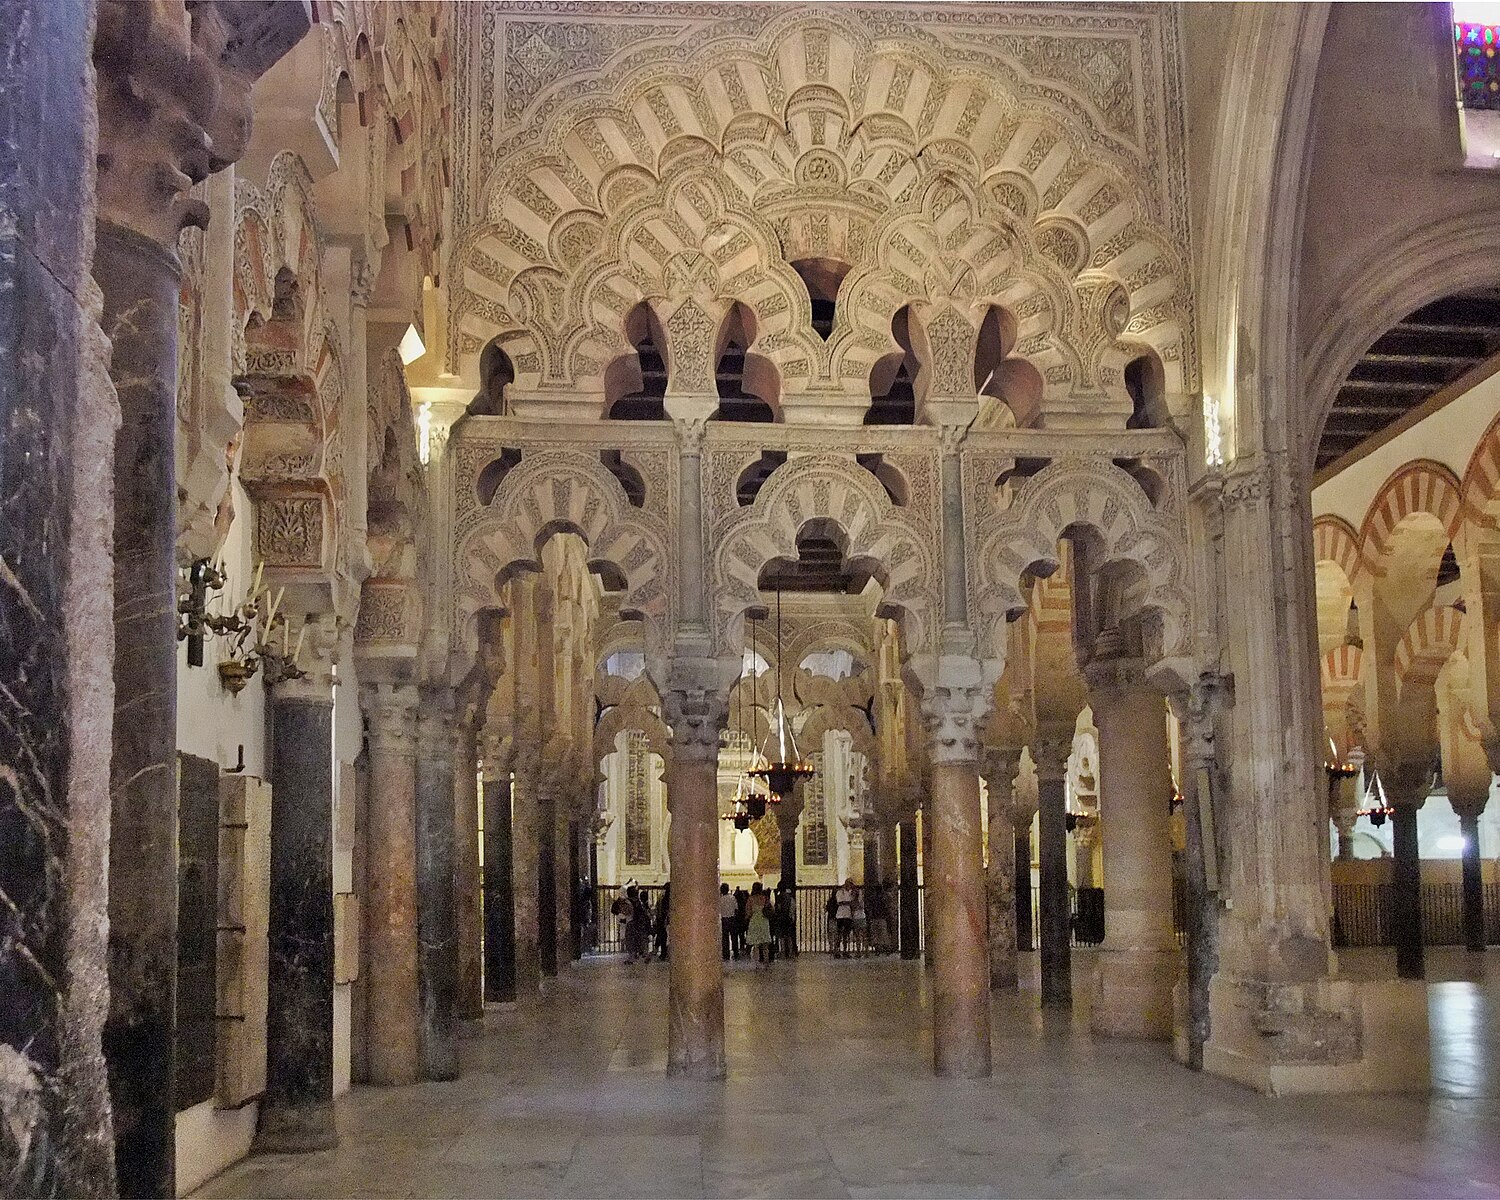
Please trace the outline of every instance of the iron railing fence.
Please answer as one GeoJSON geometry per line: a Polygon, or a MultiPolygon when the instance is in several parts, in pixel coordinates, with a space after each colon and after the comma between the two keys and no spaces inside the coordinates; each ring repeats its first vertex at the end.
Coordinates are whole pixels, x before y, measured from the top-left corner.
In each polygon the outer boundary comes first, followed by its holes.
{"type": "MultiPolygon", "coordinates": [[[[1333,939],[1336,946],[1349,948],[1394,946],[1392,913],[1392,885],[1388,883],[1333,884],[1333,939]]],[[[1462,885],[1453,883],[1423,883],[1421,890],[1421,923],[1424,944],[1435,946],[1462,945],[1464,940],[1462,885]]],[[[1483,886],[1483,905],[1487,944],[1500,944],[1500,883],[1488,883],[1483,886]]]]}

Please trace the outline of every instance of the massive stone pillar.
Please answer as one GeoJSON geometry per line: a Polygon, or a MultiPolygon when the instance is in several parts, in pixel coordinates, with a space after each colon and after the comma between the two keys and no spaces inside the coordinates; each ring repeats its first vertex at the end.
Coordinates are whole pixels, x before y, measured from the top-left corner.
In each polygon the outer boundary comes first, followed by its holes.
{"type": "Polygon", "coordinates": [[[112,623],[110,464],[119,411],[106,369],[110,349],[98,327],[99,291],[89,275],[96,145],[90,48],[94,33],[92,0],[16,0],[0,20],[0,204],[0,456],[0,535],[5,579],[0,584],[0,763],[6,764],[0,799],[0,893],[7,901],[0,945],[0,1196],[117,1195],[111,1119],[101,1041],[109,995],[106,981],[112,623]]]}
{"type": "Polygon", "coordinates": [[[1463,841],[1462,858],[1462,899],[1465,948],[1470,951],[1484,951],[1487,946],[1478,823],[1488,799],[1488,786],[1463,789],[1450,774],[1447,781],[1450,802],[1459,818],[1463,841]]]}
{"type": "Polygon", "coordinates": [[[1072,739],[1060,733],[1041,737],[1033,747],[1039,790],[1039,870],[1040,912],[1041,997],[1043,1005],[1071,1006],[1071,908],[1068,889],[1066,811],[1066,768],[1072,739]]]}
{"type": "Polygon", "coordinates": [[[1013,781],[1019,764],[1019,747],[990,747],[984,753],[984,776],[988,792],[988,860],[986,877],[988,906],[989,976],[991,989],[1013,990],[1018,986],[1016,902],[1015,888],[1017,865],[1012,802],[1013,781]]]}
{"type": "Polygon", "coordinates": [[[483,1017],[482,958],[482,890],[479,844],[479,797],[478,793],[477,734],[472,723],[464,722],[458,729],[454,769],[455,835],[455,932],[457,947],[457,984],[455,1012],[459,1020],[477,1020],[483,1017]]]}
{"type": "Polygon", "coordinates": [[[432,1080],[456,1079],[458,1070],[454,1031],[457,968],[454,879],[454,696],[447,687],[424,687],[418,724],[416,773],[418,934],[419,946],[418,974],[421,1017],[420,1051],[423,1077],[432,1080]]]}
{"type": "Polygon", "coordinates": [[[983,864],[978,760],[977,725],[988,706],[988,695],[981,683],[978,662],[947,661],[940,670],[937,693],[923,701],[930,734],[932,846],[927,888],[934,945],[934,1060],[936,1073],[943,1077],[980,1078],[990,1075],[990,976],[987,930],[988,905],[983,864]]]}
{"type": "Polygon", "coordinates": [[[512,792],[508,756],[504,755],[501,739],[486,735],[483,749],[484,854],[483,873],[484,969],[484,1001],[489,1002],[507,1002],[516,1000],[515,918],[512,884],[512,792]]]}
{"type": "Polygon", "coordinates": [[[514,927],[514,974],[516,998],[521,1001],[540,995],[541,965],[539,946],[539,897],[540,893],[541,817],[538,789],[540,768],[538,752],[526,745],[516,752],[516,769],[512,785],[511,820],[511,846],[512,916],[514,927]]]}
{"type": "Polygon", "coordinates": [[[1117,669],[1091,666],[1089,696],[1099,737],[1100,793],[1105,878],[1107,883],[1106,937],[1096,956],[1090,1017],[1095,1032],[1119,1036],[1168,1039],[1173,1029],[1172,993],[1179,965],[1172,923],[1172,876],[1170,811],[1172,787],[1164,700],[1117,669]]]}
{"type": "Polygon", "coordinates": [[[366,1049],[369,1083],[404,1086],[420,1079],[417,906],[416,767],[416,709],[418,698],[416,687],[376,684],[364,686],[362,697],[367,730],[369,801],[366,806],[368,861],[362,926],[366,942],[366,1049]]]}
{"type": "Polygon", "coordinates": [[[296,1152],[328,1148],[337,1142],[333,1103],[333,905],[332,874],[333,777],[333,674],[338,632],[331,616],[309,626],[306,674],[273,684],[270,730],[272,800],[266,1086],[261,1102],[255,1148],[264,1152],[296,1152]]]}
{"type": "MultiPolygon", "coordinates": [[[[670,920],[668,1074],[707,1079],[724,1078],[726,1068],[724,1034],[723,984],[718,913],[718,833],[717,768],[721,707],[706,689],[670,690],[663,699],[673,738],[665,782],[671,821],[669,837],[673,887],[670,920]]],[[[700,668],[701,675],[712,671],[712,661],[700,668]]]]}

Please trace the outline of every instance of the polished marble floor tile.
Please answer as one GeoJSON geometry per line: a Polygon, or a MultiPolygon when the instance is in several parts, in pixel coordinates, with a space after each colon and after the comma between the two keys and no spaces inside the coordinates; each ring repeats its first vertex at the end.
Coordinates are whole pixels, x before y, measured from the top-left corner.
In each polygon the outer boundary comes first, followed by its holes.
{"type": "MultiPolygon", "coordinates": [[[[1163,1046],[1092,1038],[1085,1011],[1041,1013],[1032,977],[1017,995],[995,997],[993,1079],[947,1082],[930,1076],[930,978],[919,964],[885,960],[838,962],[810,956],[768,972],[727,971],[726,1008],[730,1079],[722,1085],[665,1079],[666,969],[599,961],[578,965],[538,1003],[493,1008],[460,1042],[466,1074],[458,1081],[399,1089],[359,1088],[339,1102],[340,1147],[314,1155],[252,1157],[209,1183],[200,1197],[433,1196],[987,1197],[992,1196],[1500,1196],[1500,972],[1487,957],[1435,951],[1429,961],[1434,1080],[1431,1095],[1269,1099],[1175,1065],[1163,1046]]],[[[1381,951],[1342,956],[1346,972],[1373,976],[1390,971],[1381,951]]],[[[1087,956],[1080,956],[1077,996],[1086,996],[1087,956]]]]}

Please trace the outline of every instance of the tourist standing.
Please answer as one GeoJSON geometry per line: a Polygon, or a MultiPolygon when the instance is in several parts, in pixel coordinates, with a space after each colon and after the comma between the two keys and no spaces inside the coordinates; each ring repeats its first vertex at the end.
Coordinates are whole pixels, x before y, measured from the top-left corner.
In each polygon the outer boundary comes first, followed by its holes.
{"type": "Polygon", "coordinates": [[[645,893],[633,886],[628,888],[626,896],[629,907],[626,917],[625,944],[627,963],[645,962],[649,960],[650,952],[651,910],[645,893]]]}
{"type": "Polygon", "coordinates": [[[731,894],[728,883],[721,883],[719,903],[719,913],[721,925],[722,957],[726,961],[732,957],[738,960],[738,946],[735,934],[735,927],[738,910],[736,900],[731,894]]]}
{"type": "Polygon", "coordinates": [[[851,957],[850,944],[853,928],[854,909],[856,894],[852,878],[846,878],[845,883],[834,892],[835,944],[835,957],[851,957]]]}
{"type": "Polygon", "coordinates": [[[742,953],[748,956],[749,952],[746,940],[746,935],[748,923],[748,913],[747,909],[749,894],[741,887],[735,889],[734,896],[736,902],[735,937],[736,958],[742,953]]]}
{"type": "Polygon", "coordinates": [[[747,901],[747,942],[757,965],[769,967],[772,937],[769,919],[770,898],[760,882],[756,880],[747,901]]]}
{"type": "Polygon", "coordinates": [[[668,882],[664,887],[656,909],[654,925],[655,939],[655,954],[661,960],[667,960],[669,951],[668,942],[670,898],[670,883],[668,882]]]}
{"type": "Polygon", "coordinates": [[[775,909],[774,929],[778,938],[783,956],[789,959],[797,956],[795,902],[795,890],[790,886],[778,887],[775,909]]]}
{"type": "Polygon", "coordinates": [[[867,887],[866,908],[871,946],[875,953],[888,954],[893,949],[888,916],[888,903],[884,885],[878,882],[867,887]]]}

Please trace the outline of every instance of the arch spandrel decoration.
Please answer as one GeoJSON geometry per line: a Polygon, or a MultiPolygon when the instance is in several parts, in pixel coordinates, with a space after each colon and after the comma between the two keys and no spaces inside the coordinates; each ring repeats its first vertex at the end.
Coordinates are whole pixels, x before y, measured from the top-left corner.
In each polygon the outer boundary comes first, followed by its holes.
{"type": "MultiPolygon", "coordinates": [[[[632,507],[622,486],[596,458],[575,450],[532,450],[504,477],[488,506],[476,510],[456,538],[453,558],[455,627],[472,643],[478,611],[496,603],[496,580],[517,569],[539,569],[540,546],[555,532],[576,532],[587,544],[589,561],[608,561],[626,581],[621,609],[640,613],[643,622],[648,660],[660,662],[675,628],[678,584],[674,539],[667,521],[657,514],[632,507]]],[[[477,650],[470,644],[466,650],[471,658],[477,650]]]]}
{"type": "Polygon", "coordinates": [[[734,513],[716,530],[710,544],[714,653],[732,657],[740,640],[741,613],[763,601],[757,585],[761,569],[773,559],[796,559],[798,532],[810,521],[824,519],[834,522],[847,538],[846,557],[870,560],[882,575],[884,586],[882,605],[900,611],[907,650],[913,654],[935,652],[941,613],[941,576],[940,545],[913,513],[892,504],[878,480],[848,457],[832,454],[811,454],[788,461],[771,473],[753,504],[734,513]]]}
{"type": "Polygon", "coordinates": [[[1151,615],[1155,644],[1147,647],[1149,669],[1191,679],[1194,635],[1186,533],[1179,512],[1155,510],[1136,481],[1103,456],[1057,459],[1019,486],[1008,508],[976,521],[979,533],[970,532],[969,603],[976,620],[982,657],[1003,660],[1006,648],[1006,614],[1028,605],[1020,586],[1022,573],[1037,562],[1058,566],[1057,544],[1065,533],[1082,528],[1099,537],[1098,565],[1131,564],[1139,569],[1143,583],[1136,608],[1124,616],[1151,615]]]}
{"type": "MultiPolygon", "coordinates": [[[[756,312],[759,352],[774,363],[793,402],[803,394],[867,395],[869,368],[890,346],[890,317],[903,303],[959,294],[1018,310],[1018,354],[1036,364],[1051,397],[1124,399],[1122,340],[1154,349],[1168,372],[1167,393],[1185,397],[1196,385],[1183,214],[1168,198],[1181,163],[1181,137],[1167,117],[1169,22],[1135,13],[1111,21],[1035,13],[926,20],[915,12],[872,9],[851,17],[792,10],[720,14],[710,9],[659,37],[636,30],[645,48],[597,58],[583,52],[547,71],[500,53],[507,76],[529,75],[536,100],[509,137],[483,103],[472,160],[492,168],[482,191],[462,198],[450,319],[449,368],[473,376],[483,345],[500,335],[517,368],[517,389],[596,394],[609,358],[620,350],[621,314],[643,295],[682,295],[673,264],[695,255],[705,263],[717,295],[741,300],[756,312]],[[850,266],[828,343],[811,334],[806,294],[787,265],[797,256],[832,257],[850,266]],[[1105,59],[1114,65],[1107,81],[1092,68],[1105,59]]],[[[532,20],[484,12],[478,19],[480,44],[493,48],[497,21],[531,46],[566,28],[587,45],[611,25],[532,20]]]]}

